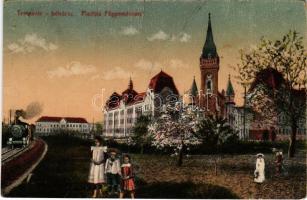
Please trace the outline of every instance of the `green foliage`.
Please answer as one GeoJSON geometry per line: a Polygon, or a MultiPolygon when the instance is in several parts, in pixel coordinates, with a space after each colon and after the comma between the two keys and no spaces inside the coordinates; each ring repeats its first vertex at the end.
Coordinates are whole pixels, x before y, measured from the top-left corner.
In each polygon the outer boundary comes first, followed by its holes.
{"type": "Polygon", "coordinates": [[[210,116],[209,116],[199,122],[198,127],[198,129],[195,135],[202,140],[202,143],[217,148],[225,144],[229,143],[233,143],[237,141],[238,140],[238,136],[237,132],[230,127],[227,123],[227,120],[220,117],[210,116]]]}
{"type": "MultiPolygon", "coordinates": [[[[132,138],[133,142],[141,146],[142,147],[145,145],[150,144],[150,143],[152,139],[149,135],[148,132],[148,125],[150,124],[151,120],[151,119],[149,116],[145,115],[141,115],[137,120],[133,127],[133,136],[132,138]]],[[[143,151],[142,148],[141,151],[143,151]]]]}
{"type": "Polygon", "coordinates": [[[103,130],[103,126],[102,123],[97,122],[95,123],[96,133],[100,134],[99,133],[101,134],[103,130]]]}

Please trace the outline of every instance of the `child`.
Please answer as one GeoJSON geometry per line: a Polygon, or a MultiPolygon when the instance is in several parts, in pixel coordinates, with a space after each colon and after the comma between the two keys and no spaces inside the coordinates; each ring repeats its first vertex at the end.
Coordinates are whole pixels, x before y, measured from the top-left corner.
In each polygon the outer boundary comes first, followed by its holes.
{"type": "Polygon", "coordinates": [[[102,197],[102,185],[105,181],[103,180],[105,179],[104,174],[104,152],[106,152],[107,148],[102,145],[102,138],[98,136],[96,136],[95,139],[95,146],[92,146],[91,148],[92,156],[90,169],[89,173],[88,182],[94,184],[95,187],[94,192],[92,197],[94,198],[98,197],[97,196],[98,191],[102,197]]]}
{"type": "Polygon", "coordinates": [[[111,194],[116,193],[114,194],[118,193],[119,189],[120,179],[121,170],[120,172],[120,162],[118,158],[116,156],[116,151],[114,150],[109,153],[111,153],[110,158],[108,158],[106,162],[105,171],[107,178],[108,190],[111,194]]]}
{"type": "Polygon", "coordinates": [[[131,160],[129,155],[125,155],[123,159],[123,163],[124,162],[121,167],[122,180],[121,181],[121,187],[120,198],[123,198],[124,194],[126,191],[130,192],[131,198],[134,198],[135,196],[135,192],[134,194],[135,188],[133,170],[133,168],[130,162],[130,160],[131,160]]]}
{"type": "Polygon", "coordinates": [[[277,151],[276,156],[275,165],[276,173],[274,174],[279,175],[280,175],[282,170],[283,160],[283,156],[282,151],[277,151]]]}

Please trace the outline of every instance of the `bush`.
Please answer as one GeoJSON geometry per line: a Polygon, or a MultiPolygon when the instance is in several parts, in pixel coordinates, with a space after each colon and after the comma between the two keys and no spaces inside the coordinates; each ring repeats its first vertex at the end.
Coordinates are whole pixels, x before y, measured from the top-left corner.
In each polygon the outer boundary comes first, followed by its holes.
{"type": "MultiPolygon", "coordinates": [[[[229,142],[219,146],[218,152],[214,151],[215,147],[209,144],[204,144],[196,146],[191,146],[186,153],[191,155],[210,154],[222,153],[223,154],[252,154],[261,152],[262,153],[271,153],[273,148],[281,149],[286,153],[288,149],[289,143],[288,141],[274,141],[276,142],[268,141],[243,141],[239,140],[237,141],[229,142]]],[[[78,143],[82,145],[90,146],[93,145],[93,141],[84,139],[67,134],[56,134],[58,135],[48,136],[48,142],[61,142],[66,145],[72,145],[78,143]]],[[[131,153],[136,154],[140,153],[141,146],[137,144],[133,144],[121,143],[113,139],[108,139],[103,143],[110,148],[115,148],[119,149],[122,153],[131,153]]],[[[144,154],[170,154],[174,153],[172,148],[166,147],[162,150],[148,144],[144,146],[144,154]]],[[[306,149],[305,141],[297,141],[297,149],[306,149]]]]}

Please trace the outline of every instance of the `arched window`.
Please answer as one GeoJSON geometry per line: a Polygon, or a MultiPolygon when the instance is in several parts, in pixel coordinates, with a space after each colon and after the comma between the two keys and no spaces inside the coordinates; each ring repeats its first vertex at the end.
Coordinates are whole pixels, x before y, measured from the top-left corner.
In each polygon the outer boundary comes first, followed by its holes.
{"type": "Polygon", "coordinates": [[[212,75],[213,74],[208,74],[206,78],[206,93],[212,93],[213,88],[212,75]]]}

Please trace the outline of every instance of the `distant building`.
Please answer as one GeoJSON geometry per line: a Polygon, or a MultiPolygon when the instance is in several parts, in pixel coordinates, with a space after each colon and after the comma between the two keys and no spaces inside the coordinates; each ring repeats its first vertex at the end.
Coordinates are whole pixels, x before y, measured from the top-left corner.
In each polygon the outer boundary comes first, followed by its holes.
{"type": "Polygon", "coordinates": [[[132,135],[132,131],[133,125],[136,121],[139,116],[144,115],[149,115],[153,117],[158,116],[163,107],[167,105],[174,105],[179,99],[179,94],[172,77],[163,71],[162,70],[150,80],[147,90],[144,92],[139,93],[134,90],[131,78],[127,89],[120,94],[114,92],[109,98],[106,103],[104,111],[104,136],[108,137],[121,138],[128,137],[132,135]]]}
{"type": "Polygon", "coordinates": [[[36,126],[35,131],[36,133],[47,134],[52,133],[63,130],[70,131],[74,131],[84,133],[88,133],[90,132],[92,128],[92,124],[88,123],[86,119],[85,118],[73,117],[59,117],[41,116],[35,123],[36,126]]]}
{"type": "Polygon", "coordinates": [[[237,107],[234,101],[235,95],[234,89],[229,75],[226,91],[223,89],[220,93],[218,86],[220,63],[219,57],[215,43],[213,38],[213,34],[211,22],[211,17],[209,13],[209,17],[207,31],[205,42],[200,57],[200,66],[201,77],[200,90],[198,91],[197,85],[195,79],[193,80],[191,88],[186,94],[188,94],[188,100],[184,94],[183,101],[185,105],[190,105],[192,104],[198,106],[202,109],[206,116],[211,115],[217,115],[226,118],[230,126],[239,132],[240,139],[245,139],[248,135],[248,127],[246,118],[244,110],[242,107],[237,107]]]}
{"type": "MultiPolygon", "coordinates": [[[[263,118],[261,115],[254,112],[254,117],[250,127],[250,139],[261,139],[264,131],[268,130],[270,133],[270,138],[272,130],[275,130],[277,140],[288,140],[292,130],[289,119],[286,119],[285,113],[272,113],[271,119],[263,118]]],[[[271,68],[267,68],[259,72],[256,77],[253,81],[250,88],[248,92],[249,94],[253,94],[257,89],[257,87],[262,87],[262,85],[268,86],[272,91],[280,89],[286,82],[282,74],[275,69],[271,68]]],[[[295,105],[303,112],[298,116],[297,129],[297,139],[306,139],[306,89],[302,88],[300,89],[295,89],[291,92],[295,98],[295,105]]],[[[251,99],[247,98],[247,103],[249,103],[251,99]]]]}
{"type": "Polygon", "coordinates": [[[209,17],[206,37],[205,41],[200,58],[200,64],[199,64],[201,75],[200,90],[198,90],[196,82],[194,77],[191,89],[189,91],[189,99],[187,102],[184,98],[184,104],[193,104],[197,105],[202,108],[206,115],[218,115],[222,117],[228,117],[232,110],[235,105],[234,99],[235,93],[229,76],[227,91],[223,90],[220,93],[218,86],[218,78],[220,66],[220,62],[219,57],[215,43],[213,38],[213,34],[211,22],[211,17],[209,12],[209,17]]]}

